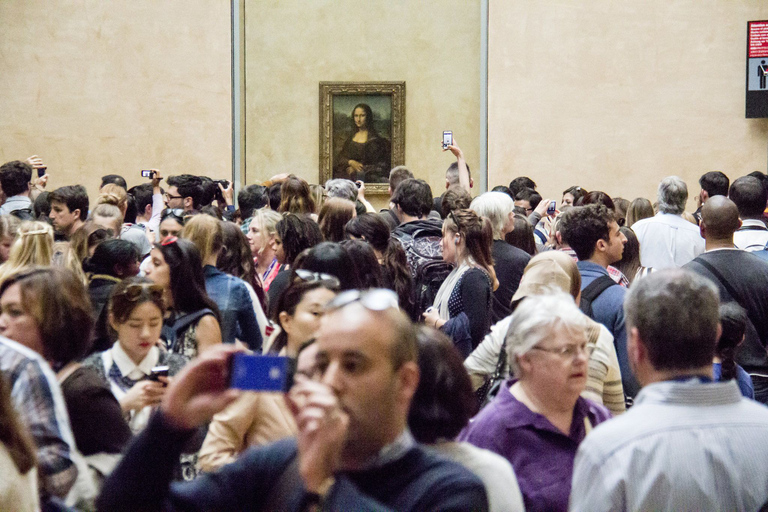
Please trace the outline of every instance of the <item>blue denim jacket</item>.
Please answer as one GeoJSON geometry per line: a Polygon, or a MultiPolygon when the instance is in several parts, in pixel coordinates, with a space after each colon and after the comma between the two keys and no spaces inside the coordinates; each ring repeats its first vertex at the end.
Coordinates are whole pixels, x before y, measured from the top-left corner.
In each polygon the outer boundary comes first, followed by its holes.
{"type": "Polygon", "coordinates": [[[217,304],[221,317],[222,342],[227,343],[234,343],[236,338],[243,342],[252,350],[261,352],[262,336],[258,325],[250,296],[245,284],[241,279],[224,273],[212,266],[206,265],[204,269],[204,273],[206,290],[211,299],[217,304]]]}

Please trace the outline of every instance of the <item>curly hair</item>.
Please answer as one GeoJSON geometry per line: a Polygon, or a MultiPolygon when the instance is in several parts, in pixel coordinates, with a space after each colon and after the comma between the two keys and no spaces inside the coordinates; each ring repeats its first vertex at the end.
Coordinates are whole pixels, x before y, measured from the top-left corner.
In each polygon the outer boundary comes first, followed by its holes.
{"type": "Polygon", "coordinates": [[[601,204],[589,204],[591,205],[574,207],[563,213],[560,223],[560,231],[563,239],[575,252],[579,260],[587,260],[593,255],[597,241],[602,239],[608,241],[609,237],[609,224],[615,220],[611,211],[605,206],[601,204]]]}

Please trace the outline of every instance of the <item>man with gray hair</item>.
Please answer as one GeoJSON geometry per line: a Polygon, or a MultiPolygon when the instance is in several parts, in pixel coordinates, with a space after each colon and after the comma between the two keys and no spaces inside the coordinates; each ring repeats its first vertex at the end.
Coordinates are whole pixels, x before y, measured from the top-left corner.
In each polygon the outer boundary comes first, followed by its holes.
{"type": "Polygon", "coordinates": [[[700,236],[698,227],[682,218],[688,196],[687,186],[683,180],[676,176],[671,176],[662,180],[658,188],[658,213],[653,217],[636,222],[632,227],[636,234],[640,245],[640,258],[642,266],[655,269],[677,268],[683,266],[704,251],[704,239],[700,236]]]}
{"type": "Polygon", "coordinates": [[[501,192],[486,192],[473,200],[469,207],[478,214],[489,219],[493,232],[492,254],[496,275],[500,285],[493,293],[492,316],[492,323],[498,322],[512,313],[511,300],[517,290],[525,268],[531,258],[529,254],[505,241],[505,235],[514,230],[514,202],[509,195],[501,192]]]}
{"type": "Polygon", "coordinates": [[[718,291],[709,280],[684,268],[651,273],[634,284],[625,301],[626,322],[629,333],[629,354],[634,373],[643,387],[629,412],[596,427],[580,445],[575,461],[569,510],[594,512],[622,510],[758,510],[768,498],[768,408],[742,396],[735,381],[713,382],[712,360],[720,331],[718,291]]]}

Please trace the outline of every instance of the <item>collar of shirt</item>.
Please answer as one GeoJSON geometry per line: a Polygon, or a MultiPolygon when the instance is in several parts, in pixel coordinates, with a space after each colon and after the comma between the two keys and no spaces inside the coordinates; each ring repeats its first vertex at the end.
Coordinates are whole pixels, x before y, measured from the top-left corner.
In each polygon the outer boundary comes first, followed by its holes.
{"type": "MultiPolygon", "coordinates": [[[[532,411],[512,394],[511,387],[519,379],[510,379],[505,384],[506,392],[501,392],[496,399],[498,407],[501,413],[498,417],[508,429],[531,427],[535,429],[554,433],[564,437],[566,436],[543,415],[532,411]]],[[[574,407],[570,433],[567,437],[576,442],[580,442],[584,436],[584,418],[589,417],[589,406],[587,401],[579,396],[574,407]]]]}
{"type": "Polygon", "coordinates": [[[736,247],[719,247],[721,248],[707,249],[705,252],[707,253],[719,251],[741,251],[743,250],[736,247]]]}
{"type": "Polygon", "coordinates": [[[370,460],[362,469],[370,469],[383,466],[401,458],[417,444],[409,429],[407,427],[395,440],[382,448],[377,455],[370,460]]]}
{"type": "Polygon", "coordinates": [[[211,277],[220,275],[224,275],[225,274],[214,266],[210,265],[205,265],[203,268],[204,273],[204,277],[211,277]]]}
{"type": "Polygon", "coordinates": [[[4,209],[11,211],[28,207],[32,207],[32,202],[30,198],[26,196],[21,195],[18,195],[7,198],[3,205],[4,209]]]}
{"type": "Polygon", "coordinates": [[[581,260],[577,262],[577,266],[580,272],[586,271],[587,273],[598,274],[610,275],[607,269],[598,264],[591,261],[581,261],[581,260]]]}
{"type": "Polygon", "coordinates": [[[740,402],[742,396],[735,380],[713,383],[702,383],[697,379],[693,378],[685,382],[675,381],[666,381],[654,383],[644,387],[634,400],[634,404],[649,403],[679,405],[725,405],[740,402]]]}
{"type": "Polygon", "coordinates": [[[156,366],[159,360],[159,347],[153,346],[143,360],[137,366],[123,349],[117,341],[112,348],[112,352],[113,360],[123,377],[127,377],[133,380],[140,380],[151,373],[152,368],[156,366]]]}
{"type": "Polygon", "coordinates": [[[742,225],[739,231],[743,230],[743,228],[756,227],[761,229],[759,230],[768,230],[765,223],[761,220],[755,219],[746,219],[742,221],[742,225]]]}

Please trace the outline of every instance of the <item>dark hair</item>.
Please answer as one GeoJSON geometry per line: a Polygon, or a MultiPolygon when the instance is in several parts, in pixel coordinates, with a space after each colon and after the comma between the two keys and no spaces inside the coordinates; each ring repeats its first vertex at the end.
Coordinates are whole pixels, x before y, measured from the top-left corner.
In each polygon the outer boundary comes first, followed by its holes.
{"type": "Polygon", "coordinates": [[[639,280],[629,289],[624,304],[627,332],[634,327],[638,329],[640,340],[647,349],[650,363],[657,370],[687,370],[711,365],[715,350],[719,318],[719,300],[717,287],[707,278],[685,269],[675,269],[653,272],[639,280]]]}
{"type": "Polygon", "coordinates": [[[768,175],[762,172],[758,171],[754,171],[746,175],[756,178],[760,181],[762,185],[768,189],[768,175]]]}
{"type": "Polygon", "coordinates": [[[277,223],[276,227],[276,231],[282,242],[285,260],[285,264],[291,265],[296,257],[304,250],[313,247],[322,241],[322,235],[319,227],[317,223],[307,216],[291,213],[284,215],[282,220],[277,223]]]}
{"type": "Polygon", "coordinates": [[[154,245],[161,252],[166,263],[170,269],[170,289],[174,304],[174,309],[181,312],[190,313],[206,308],[211,309],[215,314],[217,321],[221,321],[217,305],[208,297],[205,286],[202,261],[199,250],[191,241],[179,238],[173,242],[154,245]]]}
{"type": "Polygon", "coordinates": [[[569,194],[573,195],[573,204],[575,205],[578,200],[584,196],[588,192],[579,186],[572,186],[563,191],[562,195],[569,194]]]}
{"type": "Polygon", "coordinates": [[[125,323],[136,308],[143,303],[152,302],[161,312],[161,317],[166,310],[162,296],[162,292],[153,292],[151,287],[155,285],[149,278],[137,276],[122,280],[113,287],[110,297],[108,307],[114,321],[119,324],[125,323]],[[127,287],[138,285],[142,288],[138,295],[129,297],[126,293],[127,287]]]}
{"type": "Polygon", "coordinates": [[[198,209],[201,207],[204,190],[201,178],[197,176],[186,174],[182,174],[182,175],[170,177],[166,180],[169,186],[176,186],[179,194],[184,199],[188,197],[192,198],[193,206],[192,204],[193,209],[198,209]]]}
{"type": "Polygon", "coordinates": [[[495,192],[501,192],[506,194],[512,198],[514,200],[513,194],[509,188],[509,187],[502,185],[498,185],[494,187],[493,187],[492,191],[495,192]]]}
{"type": "Polygon", "coordinates": [[[355,215],[355,204],[351,201],[339,198],[331,197],[325,201],[319,213],[318,220],[320,230],[325,241],[340,242],[346,238],[345,233],[345,227],[348,221],[352,219],[355,215]]]}
{"type": "Polygon", "coordinates": [[[579,260],[588,260],[594,253],[598,240],[609,241],[609,223],[615,220],[612,212],[602,204],[589,204],[591,205],[574,207],[563,213],[559,226],[563,240],[574,250],[579,260]]]}
{"type": "Polygon", "coordinates": [[[50,224],[49,214],[51,210],[50,199],[50,193],[46,191],[42,191],[33,202],[34,217],[39,220],[44,220],[50,224]]]}
{"type": "Polygon", "coordinates": [[[721,381],[731,380],[737,377],[737,373],[736,364],[734,359],[736,350],[743,340],[745,334],[748,317],[745,309],[735,302],[728,302],[721,305],[719,309],[719,318],[722,329],[721,335],[717,343],[715,352],[721,360],[721,381]]]}
{"type": "Polygon", "coordinates": [[[0,168],[0,184],[6,197],[10,197],[18,195],[28,191],[33,169],[28,163],[17,160],[5,163],[0,168]]]}
{"type": "Polygon", "coordinates": [[[618,229],[626,237],[627,241],[624,245],[622,259],[612,264],[616,268],[622,272],[626,276],[630,283],[632,283],[637,272],[640,267],[640,245],[637,236],[631,228],[623,226],[618,229]]]}
{"type": "Polygon", "coordinates": [[[736,204],[741,218],[761,218],[768,202],[768,193],[761,182],[756,178],[749,176],[745,176],[735,180],[731,186],[727,197],[736,204]]]}
{"type": "Polygon", "coordinates": [[[730,182],[728,177],[723,172],[717,171],[712,171],[706,173],[700,177],[699,182],[701,189],[707,192],[710,197],[717,195],[727,196],[730,182]]]}
{"type": "Polygon", "coordinates": [[[397,186],[403,181],[407,179],[413,179],[414,177],[413,173],[406,167],[402,165],[394,167],[390,172],[389,177],[389,187],[392,193],[396,190],[397,186]]]}
{"type": "Polygon", "coordinates": [[[114,184],[123,188],[123,189],[127,189],[127,185],[126,181],[122,176],[114,174],[110,174],[102,177],[101,180],[101,184],[99,188],[101,188],[108,184],[114,184]]]}
{"type": "Polygon", "coordinates": [[[407,262],[407,257],[402,245],[392,236],[388,226],[384,220],[376,214],[366,213],[350,220],[345,227],[345,232],[350,236],[363,239],[382,255],[382,264],[387,287],[393,289],[398,295],[400,307],[410,314],[413,308],[412,285],[412,279],[407,262]]]}
{"type": "MultiPolygon", "coordinates": [[[[140,185],[135,186],[128,190],[128,194],[133,196],[135,199],[136,215],[144,215],[147,206],[153,206],[153,190],[152,185],[148,183],[145,183],[140,185]]],[[[126,211],[126,217],[129,215],[126,211]]]]}
{"type": "Polygon", "coordinates": [[[261,306],[265,311],[266,300],[263,288],[256,276],[255,266],[248,239],[238,226],[231,222],[224,222],[220,225],[222,229],[223,247],[217,258],[216,267],[223,272],[238,277],[251,285],[259,300],[261,306]]]}
{"type": "Polygon", "coordinates": [[[217,196],[221,196],[221,194],[217,183],[210,178],[206,176],[200,176],[200,180],[203,192],[200,199],[200,208],[202,208],[211,205],[215,198],[217,200],[217,196]]]}
{"type": "Polygon", "coordinates": [[[441,215],[444,220],[447,217],[449,213],[456,210],[469,209],[472,199],[471,195],[463,187],[454,184],[453,186],[449,187],[443,196],[441,203],[441,215]]]}
{"type": "Polygon", "coordinates": [[[512,198],[516,197],[517,193],[526,188],[529,188],[535,190],[536,188],[536,183],[528,177],[523,176],[515,178],[511,181],[508,187],[512,193],[512,198]]]}
{"type": "Polygon", "coordinates": [[[127,192],[126,199],[126,208],[125,213],[123,219],[124,223],[131,224],[136,223],[137,213],[138,212],[135,197],[131,194],[127,192]]]}
{"type": "Polygon", "coordinates": [[[498,286],[498,282],[493,264],[492,250],[493,234],[490,221],[485,217],[479,216],[474,210],[468,209],[452,211],[443,224],[445,231],[461,235],[465,242],[466,250],[473,261],[488,274],[494,291],[498,286]]]}
{"type": "MultiPolygon", "coordinates": [[[[126,240],[109,238],[99,242],[94,251],[93,256],[85,259],[83,263],[83,268],[85,272],[96,274],[103,274],[115,277],[122,277],[115,271],[115,267],[120,266],[126,267],[139,261],[139,248],[133,243],[126,240]]],[[[97,230],[88,237],[92,236],[101,230],[97,230]]]]}
{"type": "MultiPolygon", "coordinates": [[[[296,308],[306,294],[311,291],[320,288],[324,288],[336,292],[340,291],[337,285],[326,280],[304,281],[294,275],[292,281],[288,286],[278,297],[274,313],[273,321],[280,326],[280,313],[285,312],[292,316],[295,314],[296,308]]],[[[275,354],[280,352],[287,344],[288,335],[282,328],[275,336],[275,338],[269,349],[269,353],[275,354]]]]}
{"type": "Polygon", "coordinates": [[[2,372],[0,376],[0,442],[4,445],[20,474],[25,474],[34,468],[36,462],[34,442],[22,422],[12,402],[11,393],[11,385],[2,372]]]}
{"type": "Polygon", "coordinates": [[[323,242],[305,250],[295,258],[293,270],[302,269],[332,275],[339,280],[341,290],[357,289],[361,287],[361,281],[354,263],[347,251],[339,243],[331,242],[323,242]]]}
{"type": "Polygon", "coordinates": [[[281,202],[281,191],[282,183],[273,183],[268,189],[268,198],[270,209],[271,209],[277,212],[279,209],[281,202]]]}
{"type": "Polygon", "coordinates": [[[424,217],[428,215],[433,206],[433,200],[432,191],[428,183],[420,179],[406,179],[398,185],[391,198],[392,203],[399,206],[406,215],[416,217],[424,217]]]}
{"type": "Polygon", "coordinates": [[[519,201],[523,200],[528,201],[531,208],[535,209],[541,201],[542,199],[541,195],[533,189],[529,188],[524,188],[515,194],[514,201],[519,201]]]}
{"type": "Polygon", "coordinates": [[[383,288],[385,283],[382,270],[371,245],[361,240],[346,240],[340,243],[342,247],[350,257],[353,263],[360,280],[360,289],[383,288]]]}
{"type": "Polygon", "coordinates": [[[34,318],[40,331],[44,352],[43,357],[59,366],[82,359],[88,352],[92,343],[91,334],[94,322],[89,295],[82,281],[71,270],[61,267],[48,267],[33,266],[27,267],[12,275],[0,285],[0,297],[14,284],[19,284],[23,309],[34,318]]]}
{"type": "Polygon", "coordinates": [[[352,124],[353,132],[359,131],[354,122],[354,111],[359,108],[361,108],[365,111],[366,117],[366,127],[369,132],[369,138],[379,137],[375,129],[374,116],[371,108],[368,104],[362,103],[358,103],[353,109],[351,115],[352,124]]]}
{"type": "Polygon", "coordinates": [[[615,213],[615,205],[613,201],[609,195],[604,192],[600,191],[592,191],[585,194],[578,203],[574,203],[575,206],[585,206],[593,204],[597,204],[602,205],[611,210],[615,213]]]}
{"type": "Polygon", "coordinates": [[[268,188],[257,184],[253,184],[242,189],[237,196],[237,202],[243,218],[250,218],[253,214],[253,210],[262,208],[268,205],[269,203],[267,192],[268,188]]]}
{"type": "Polygon", "coordinates": [[[524,215],[519,214],[515,214],[514,219],[514,230],[505,235],[505,241],[511,245],[521,249],[532,256],[536,255],[536,250],[534,230],[524,215]]]}
{"type": "Polygon", "coordinates": [[[477,410],[477,401],[474,394],[470,378],[463,364],[463,358],[452,342],[445,334],[422,325],[417,331],[418,359],[420,379],[409,410],[408,425],[415,439],[421,443],[432,444],[441,439],[453,440],[468,423],[477,410]]]}
{"type": "Polygon", "coordinates": [[[291,174],[283,182],[281,186],[281,201],[278,212],[287,212],[301,214],[309,214],[314,213],[315,207],[314,199],[312,197],[308,183],[303,179],[291,174]]]}
{"type": "Polygon", "coordinates": [[[87,190],[81,185],[73,185],[61,187],[53,191],[48,197],[49,203],[54,202],[59,202],[66,205],[70,213],[78,209],[80,210],[79,217],[81,221],[86,221],[89,210],[89,200],[87,190]]]}

